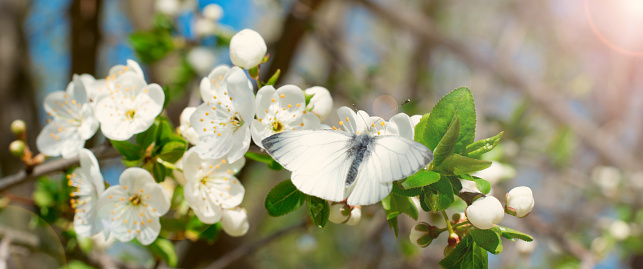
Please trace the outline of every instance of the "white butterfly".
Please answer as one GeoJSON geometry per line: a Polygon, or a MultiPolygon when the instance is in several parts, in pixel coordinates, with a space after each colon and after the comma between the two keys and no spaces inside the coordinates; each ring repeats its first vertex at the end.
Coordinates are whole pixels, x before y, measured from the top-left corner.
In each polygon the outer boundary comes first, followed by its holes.
{"type": "Polygon", "coordinates": [[[398,135],[382,135],[375,126],[378,121],[384,126],[382,118],[370,117],[363,111],[357,112],[366,115],[366,119],[361,123],[355,120],[355,112],[346,107],[342,107],[337,111],[341,118],[348,114],[346,124],[340,123],[349,132],[329,130],[303,130],[278,133],[266,138],[261,142],[269,154],[278,162],[292,172],[292,183],[304,193],[332,201],[342,201],[346,199],[349,205],[367,205],[376,203],[387,196],[390,192],[394,181],[410,176],[432,161],[433,155],[430,149],[415,141],[398,135]]]}

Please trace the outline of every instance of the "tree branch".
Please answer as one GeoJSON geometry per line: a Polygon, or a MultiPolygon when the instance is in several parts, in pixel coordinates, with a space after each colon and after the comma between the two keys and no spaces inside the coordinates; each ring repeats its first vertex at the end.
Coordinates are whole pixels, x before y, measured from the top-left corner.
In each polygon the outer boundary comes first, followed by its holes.
{"type": "Polygon", "coordinates": [[[287,227],[272,234],[256,242],[252,243],[247,243],[239,247],[228,253],[205,268],[210,269],[217,269],[224,268],[228,266],[235,261],[241,258],[251,254],[258,249],[267,244],[289,233],[300,229],[305,227],[306,221],[287,227]]]}
{"type": "Polygon", "coordinates": [[[624,170],[633,170],[637,168],[640,161],[622,147],[614,143],[605,142],[605,136],[600,133],[600,129],[591,121],[574,115],[566,104],[566,99],[559,93],[551,90],[540,82],[529,79],[520,75],[517,67],[503,62],[504,68],[500,69],[500,64],[494,60],[484,58],[462,43],[445,35],[437,30],[434,24],[416,11],[393,7],[384,7],[369,0],[354,0],[376,15],[403,29],[407,30],[431,42],[442,45],[472,67],[489,72],[496,75],[506,83],[524,94],[546,113],[549,117],[559,124],[567,126],[579,137],[581,141],[596,152],[607,162],[624,170]]]}
{"type": "MultiPolygon", "coordinates": [[[[56,172],[63,171],[79,163],[79,157],[75,157],[68,159],[58,159],[35,166],[30,174],[23,170],[15,174],[0,179],[0,192],[13,186],[34,178],[56,172]]],[[[93,152],[97,159],[103,159],[117,157],[121,155],[110,145],[103,145],[92,149],[93,152]]]]}

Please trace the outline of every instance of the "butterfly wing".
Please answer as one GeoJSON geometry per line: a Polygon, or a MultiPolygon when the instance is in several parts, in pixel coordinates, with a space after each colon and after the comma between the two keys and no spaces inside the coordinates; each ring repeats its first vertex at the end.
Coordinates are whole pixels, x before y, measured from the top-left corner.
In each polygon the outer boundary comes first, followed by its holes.
{"type": "Polygon", "coordinates": [[[302,130],[275,134],[266,138],[261,142],[268,153],[278,162],[287,169],[292,171],[292,182],[298,189],[304,193],[333,201],[343,201],[347,196],[345,181],[353,159],[347,152],[349,143],[353,140],[355,136],[346,132],[327,130],[302,130]]]}
{"type": "Polygon", "coordinates": [[[421,144],[412,140],[397,136],[376,136],[369,152],[359,166],[358,174],[347,201],[348,205],[366,205],[375,203],[386,197],[390,192],[392,187],[391,182],[404,178],[413,174],[433,160],[433,154],[428,148],[421,144]]]}

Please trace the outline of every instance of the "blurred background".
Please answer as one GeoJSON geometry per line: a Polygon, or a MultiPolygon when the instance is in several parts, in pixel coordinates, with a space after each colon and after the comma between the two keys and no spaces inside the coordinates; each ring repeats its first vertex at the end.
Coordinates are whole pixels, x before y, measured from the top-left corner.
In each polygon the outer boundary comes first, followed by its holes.
{"type": "MultiPolygon", "coordinates": [[[[217,64],[230,64],[227,45],[232,34],[247,27],[258,31],[267,42],[270,61],[260,68],[264,81],[279,68],[282,76],[277,85],[295,84],[304,89],[311,86],[323,86],[330,90],[336,106],[355,104],[357,108],[388,118],[393,113],[376,105],[383,100],[399,104],[408,98],[412,101],[398,110],[411,115],[428,113],[440,97],[457,87],[468,86],[475,97],[477,112],[476,140],[505,131],[500,146],[484,157],[495,162],[484,177],[493,184],[492,194],[500,199],[511,187],[527,186],[533,189],[537,207],[527,218],[504,217],[503,225],[534,235],[536,243],[505,242],[503,254],[489,256],[490,268],[643,268],[642,154],[643,150],[643,64],[643,1],[634,0],[513,1],[379,0],[135,0],[0,0],[0,120],[1,176],[10,176],[25,167],[5,150],[14,138],[8,127],[14,119],[23,119],[29,128],[28,144],[35,150],[35,137],[47,120],[42,105],[45,95],[65,89],[73,74],[91,74],[98,78],[106,76],[110,67],[132,58],[142,65],[148,82],[170,86],[171,100],[166,112],[176,126],[183,107],[198,105],[198,82],[217,64]],[[220,5],[221,12],[204,14],[202,9],[212,3],[220,5]]],[[[422,250],[408,241],[409,230],[417,221],[401,216],[399,239],[388,227],[383,209],[377,205],[362,208],[363,215],[358,227],[330,224],[324,230],[314,227],[286,229],[283,235],[246,252],[230,266],[241,268],[434,268],[443,257],[444,235],[422,250]]],[[[0,236],[9,232],[24,235],[11,246],[10,254],[24,261],[18,268],[56,268],[67,263],[79,268],[106,267],[105,258],[120,267],[165,267],[140,245],[123,243],[101,246],[100,255],[76,240],[69,228],[70,213],[55,207],[68,198],[52,196],[60,178],[52,175],[50,179],[26,182],[0,193],[0,205],[33,217],[28,225],[22,220],[5,221],[0,228],[0,236]],[[30,259],[37,252],[49,258],[30,259]],[[46,249],[37,239],[52,243],[46,249]],[[41,228],[33,221],[48,224],[41,228]]],[[[228,254],[307,218],[304,208],[280,218],[268,217],[262,203],[271,188],[290,174],[269,170],[264,164],[249,162],[239,177],[247,188],[243,205],[250,215],[250,232],[241,239],[222,234],[207,240],[174,239],[180,268],[203,267],[228,254]]],[[[124,167],[118,159],[100,160],[106,182],[115,183],[124,167]]],[[[440,225],[432,215],[421,215],[421,220],[440,225]]],[[[98,134],[86,147],[102,143],[105,139],[98,134]]],[[[449,213],[462,212],[464,205],[455,206],[449,213]]],[[[337,123],[333,112],[325,123],[337,123]]]]}

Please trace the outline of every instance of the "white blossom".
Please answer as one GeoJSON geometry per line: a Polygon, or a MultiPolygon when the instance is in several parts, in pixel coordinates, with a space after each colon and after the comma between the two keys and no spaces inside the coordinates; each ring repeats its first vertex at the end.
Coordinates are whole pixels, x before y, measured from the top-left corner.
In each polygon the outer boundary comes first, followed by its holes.
{"type": "Polygon", "coordinates": [[[247,213],[245,209],[240,207],[230,209],[224,209],[222,214],[221,224],[224,231],[230,236],[237,237],[245,235],[249,229],[249,225],[247,213]]]}
{"type": "Polygon", "coordinates": [[[156,0],[154,4],[154,7],[156,11],[162,14],[173,16],[175,16],[179,14],[181,10],[181,5],[179,1],[180,0],[156,0]]]}
{"type": "Polygon", "coordinates": [[[419,123],[423,115],[414,115],[410,117],[412,124],[414,127],[419,123]]]}
{"type": "Polygon", "coordinates": [[[357,113],[351,109],[345,106],[341,106],[337,111],[340,120],[339,127],[333,126],[333,129],[343,130],[351,133],[358,134],[362,132],[369,131],[375,135],[393,135],[402,137],[413,140],[414,134],[414,128],[409,116],[404,113],[395,114],[388,122],[380,117],[372,117],[360,109],[357,113]]]}
{"type": "Polygon", "coordinates": [[[186,58],[187,61],[197,74],[201,75],[205,75],[209,71],[211,70],[215,63],[216,59],[214,52],[211,49],[201,46],[193,48],[187,55],[186,58]]]}
{"type": "Polygon", "coordinates": [[[36,142],[38,149],[44,154],[50,156],[61,156],[68,158],[76,156],[81,148],[83,148],[85,141],[93,136],[98,129],[99,123],[94,116],[94,110],[89,102],[89,98],[82,80],[78,76],[74,76],[74,80],[69,84],[65,92],[55,92],[48,95],[45,100],[44,107],[49,116],[53,116],[53,120],[45,126],[38,136],[36,142]]]}
{"type": "Polygon", "coordinates": [[[511,189],[506,195],[506,210],[509,214],[520,217],[524,217],[528,215],[532,210],[534,206],[534,200],[532,190],[528,187],[522,186],[511,189]]]}
{"type": "Polygon", "coordinates": [[[201,37],[206,36],[212,35],[216,33],[217,27],[216,23],[214,21],[204,18],[197,18],[194,25],[194,30],[196,35],[201,37]]]}
{"type": "Polygon", "coordinates": [[[491,166],[483,170],[472,173],[472,176],[476,176],[484,179],[488,181],[492,186],[496,184],[501,180],[510,178],[515,177],[516,173],[515,169],[511,165],[507,164],[500,163],[493,160],[491,166]]]}
{"type": "Polygon", "coordinates": [[[254,96],[248,80],[243,70],[238,67],[219,66],[212,71],[207,78],[202,79],[200,87],[201,95],[204,103],[200,105],[190,118],[190,123],[199,135],[199,140],[196,146],[196,151],[204,158],[220,158],[227,154],[229,161],[234,162],[240,159],[247,151],[250,145],[251,136],[250,127],[255,114],[254,107],[254,96]]]}
{"type": "Polygon", "coordinates": [[[218,21],[223,15],[223,10],[221,6],[213,3],[214,4],[209,4],[203,8],[202,15],[206,18],[214,21],[218,21]]]}
{"type": "Polygon", "coordinates": [[[80,167],[76,169],[70,174],[67,175],[68,185],[76,188],[71,194],[71,206],[75,209],[74,222],[74,229],[77,235],[81,237],[89,237],[102,231],[102,224],[96,219],[98,208],[98,199],[105,189],[105,187],[98,163],[93,153],[85,148],[79,150],[79,157],[80,167]]]}
{"type": "Polygon", "coordinates": [[[473,226],[479,229],[489,229],[493,227],[493,225],[500,223],[504,217],[504,212],[503,207],[499,200],[492,196],[487,196],[476,199],[470,206],[468,206],[465,211],[466,216],[473,226]]]}
{"type": "Polygon", "coordinates": [[[531,242],[521,240],[517,240],[516,245],[516,247],[519,253],[524,254],[529,254],[533,252],[536,249],[537,245],[536,240],[530,241],[531,242]]]}
{"type": "Polygon", "coordinates": [[[250,29],[244,29],[233,36],[230,42],[230,57],[233,64],[246,69],[252,68],[260,64],[267,51],[267,47],[265,42],[261,35],[255,31],[250,29]]]}
{"type": "Polygon", "coordinates": [[[625,222],[621,220],[616,220],[611,223],[609,230],[613,237],[618,240],[621,241],[627,238],[631,235],[631,230],[629,225],[625,222]]]}
{"type": "Polygon", "coordinates": [[[190,123],[190,118],[192,114],[196,111],[196,107],[186,107],[182,112],[180,116],[180,122],[179,131],[184,138],[190,143],[194,145],[198,143],[199,138],[199,134],[192,127],[190,123]]]}
{"type": "Polygon", "coordinates": [[[255,108],[257,119],[253,120],[251,131],[253,140],[258,146],[263,148],[261,141],[265,138],[273,134],[293,130],[312,130],[320,128],[320,121],[318,117],[311,113],[307,113],[305,109],[305,99],[303,91],[295,85],[285,85],[276,90],[271,86],[263,86],[257,93],[255,104],[255,108]]]}
{"type": "Polygon", "coordinates": [[[159,217],[167,213],[170,207],[170,200],[162,186],[155,182],[151,174],[147,171],[141,168],[134,167],[126,169],[121,175],[119,181],[119,185],[110,186],[99,198],[99,207],[98,216],[105,223],[107,235],[112,235],[117,239],[125,242],[137,238],[141,244],[147,245],[153,242],[157,237],[161,228],[159,217]]]}
{"type": "Polygon", "coordinates": [[[126,140],[136,134],[147,130],[154,122],[155,118],[159,115],[162,110],[165,97],[162,88],[156,84],[149,84],[148,86],[142,77],[133,72],[127,72],[116,78],[114,82],[114,87],[109,89],[109,95],[103,95],[99,97],[96,103],[96,115],[102,126],[101,130],[106,137],[112,140],[126,140]]]}
{"type": "Polygon", "coordinates": [[[210,224],[215,223],[221,220],[223,210],[236,208],[242,201],[246,190],[234,175],[242,168],[245,163],[245,158],[241,158],[234,162],[228,162],[227,158],[209,159],[202,159],[192,148],[186,152],[183,170],[186,178],[186,182],[184,188],[184,194],[185,200],[202,222],[210,224]]]}
{"type": "Polygon", "coordinates": [[[350,218],[350,208],[347,204],[343,203],[332,203],[330,206],[329,221],[330,221],[337,224],[344,223],[350,218]]]}
{"type": "Polygon", "coordinates": [[[356,206],[351,210],[349,219],[346,222],[347,225],[354,226],[358,224],[361,219],[361,208],[360,206],[356,206]]]}
{"type": "Polygon", "coordinates": [[[318,116],[321,121],[322,121],[328,116],[331,111],[333,107],[333,101],[329,91],[325,88],[320,86],[315,86],[304,90],[305,96],[312,96],[309,102],[306,106],[306,110],[311,112],[318,116]]]}

